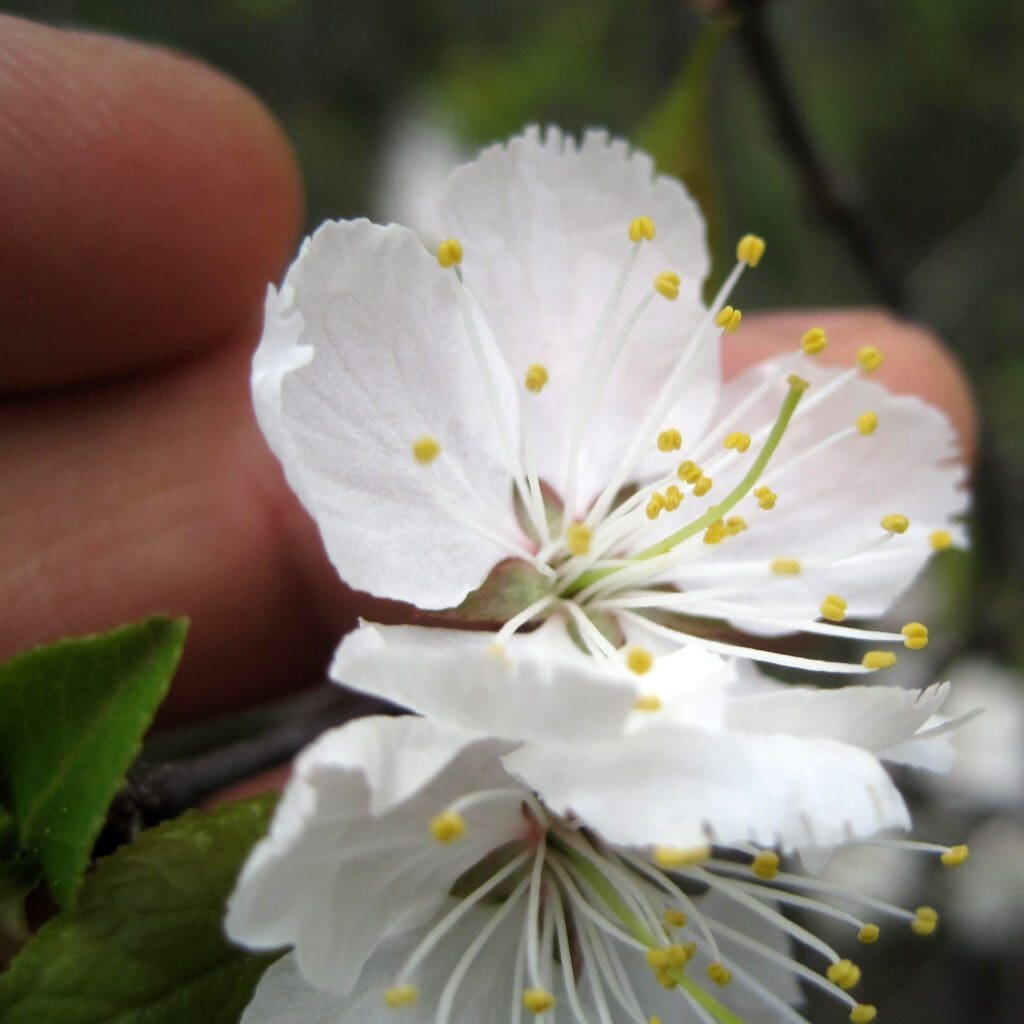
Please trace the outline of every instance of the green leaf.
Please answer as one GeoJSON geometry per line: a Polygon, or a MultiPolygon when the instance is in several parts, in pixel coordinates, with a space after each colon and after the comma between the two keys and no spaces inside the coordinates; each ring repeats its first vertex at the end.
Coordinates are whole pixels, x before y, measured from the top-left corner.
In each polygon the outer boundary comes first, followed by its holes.
{"type": "Polygon", "coordinates": [[[232,1024],[237,1021],[258,980],[275,955],[256,955],[231,947],[223,932],[224,906],[250,847],[265,833],[275,799],[262,797],[226,806],[210,814],[192,812],[142,834],[136,842],[101,860],[86,880],[77,906],[48,922],[15,959],[9,971],[0,977],[0,1021],[7,1024],[232,1024]]]}
{"type": "Polygon", "coordinates": [[[647,118],[636,134],[635,143],[652,154],[660,170],[682,179],[700,207],[707,225],[709,246],[713,255],[721,250],[721,208],[713,158],[713,142],[710,128],[709,91],[716,57],[722,44],[737,25],[737,20],[724,16],[710,19],[684,63],[674,84],[647,118]]]}
{"type": "Polygon", "coordinates": [[[0,667],[0,781],[21,849],[38,860],[55,897],[65,906],[72,904],[108,807],[140,747],[141,740],[169,686],[181,654],[187,621],[155,617],[100,635],[69,639],[22,654],[0,667]]]}

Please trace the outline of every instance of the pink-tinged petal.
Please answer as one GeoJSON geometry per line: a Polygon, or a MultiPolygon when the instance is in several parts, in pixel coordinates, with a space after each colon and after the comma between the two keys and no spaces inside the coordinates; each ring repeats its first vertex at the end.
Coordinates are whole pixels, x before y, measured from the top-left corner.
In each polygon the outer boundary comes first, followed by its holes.
{"type": "Polygon", "coordinates": [[[518,801],[495,801],[466,811],[467,831],[459,841],[441,845],[430,834],[430,820],[468,792],[511,785],[496,758],[510,746],[423,718],[366,718],[327,733],[301,755],[266,838],[257,846],[246,865],[229,904],[226,927],[232,940],[254,949],[271,949],[294,944],[301,974],[321,989],[340,994],[349,992],[363,966],[385,936],[410,929],[431,916],[446,899],[454,881],[489,851],[516,836],[523,825],[518,801]]]}
{"type": "MultiPolygon", "coordinates": [[[[555,129],[531,129],[504,145],[492,147],[452,174],[442,209],[445,231],[459,239],[464,247],[463,275],[500,344],[513,377],[520,382],[529,364],[544,363],[551,377],[542,394],[529,397],[541,473],[559,492],[564,488],[571,420],[599,385],[608,389],[584,437],[575,513],[581,512],[606,482],[704,312],[699,293],[708,268],[703,222],[695,205],[678,181],[655,174],[652,158],[599,131],[588,131],[579,143],[555,129]],[[654,220],[656,239],[642,242],[626,287],[603,333],[610,347],[642,298],[651,293],[656,274],[673,269],[682,279],[678,300],[671,302],[655,294],[610,378],[594,358],[594,340],[602,313],[630,256],[629,224],[642,215],[654,220]]],[[[718,345],[711,340],[699,353],[669,415],[649,439],[653,451],[657,430],[672,425],[691,437],[700,431],[714,403],[719,381],[718,345]]]]}
{"type": "MultiPolygon", "coordinates": [[[[409,230],[357,221],[325,224],[304,245],[278,296],[270,293],[264,337],[254,359],[253,390],[259,420],[291,484],[319,526],[327,552],[342,577],[353,587],[431,608],[457,605],[510,550],[497,541],[524,546],[511,506],[512,476],[499,422],[514,436],[519,433],[509,382],[500,377],[493,388],[486,386],[466,327],[458,282],[451,270],[444,271],[409,230]],[[427,465],[413,456],[413,445],[426,436],[438,440],[442,453],[427,465]],[[498,539],[470,529],[451,516],[452,506],[485,525],[498,539]]],[[[482,336],[477,350],[493,361],[489,338],[482,336]]]]}

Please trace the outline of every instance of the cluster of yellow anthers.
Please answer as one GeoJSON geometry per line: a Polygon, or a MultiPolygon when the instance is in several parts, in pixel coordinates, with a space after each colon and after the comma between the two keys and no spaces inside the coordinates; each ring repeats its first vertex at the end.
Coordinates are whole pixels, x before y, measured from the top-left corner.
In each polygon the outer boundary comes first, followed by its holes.
{"type": "MultiPolygon", "coordinates": [[[[465,837],[468,826],[461,810],[491,799],[521,799],[530,827],[525,835],[501,847],[507,857],[479,862],[494,874],[433,926],[411,956],[397,982],[383,993],[385,1004],[396,1009],[415,1003],[420,991],[410,978],[450,927],[476,903],[491,902],[500,891],[503,916],[525,903],[520,946],[529,961],[520,992],[521,1006],[539,1018],[555,1007],[557,998],[537,956],[569,957],[568,934],[573,933],[579,946],[570,957],[582,956],[597,983],[606,982],[622,993],[623,963],[610,944],[617,934],[624,953],[635,952],[661,985],[706,1009],[716,1021],[738,1021],[688,970],[702,949],[706,956],[705,976],[717,987],[726,987],[735,980],[757,992],[759,981],[748,969],[746,954],[782,967],[847,1006],[851,1024],[869,1024],[877,1015],[876,1008],[847,994],[861,982],[861,968],[812,933],[778,912],[777,904],[825,915],[854,927],[857,940],[865,946],[879,941],[881,928],[834,904],[862,905],[906,923],[917,936],[930,936],[938,926],[938,913],[928,905],[909,910],[851,892],[825,880],[784,872],[777,851],[744,847],[720,857],[712,847],[656,847],[646,856],[626,849],[606,847],[546,810],[534,795],[507,790],[469,795],[429,820],[429,832],[440,845],[449,847],[465,837]],[[700,898],[686,895],[695,888],[719,893],[828,961],[822,973],[704,913],[700,898]],[[718,941],[724,939],[745,954],[724,956],[718,941]],[[552,947],[552,930],[559,936],[552,947]]],[[[945,867],[957,867],[969,858],[967,846],[944,847],[900,840],[878,840],[877,844],[936,855],[945,867]]],[[[571,987],[573,971],[562,966],[562,976],[571,987]]],[[[576,1010],[579,996],[572,987],[568,996],[576,1010]]],[[[659,1017],[648,1017],[648,1024],[658,1024],[659,1017]]]]}

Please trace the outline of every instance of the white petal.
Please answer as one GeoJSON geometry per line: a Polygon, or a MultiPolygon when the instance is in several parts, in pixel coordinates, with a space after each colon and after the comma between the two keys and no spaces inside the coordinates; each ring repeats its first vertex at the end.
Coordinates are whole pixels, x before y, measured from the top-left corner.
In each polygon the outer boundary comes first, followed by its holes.
{"type": "Polygon", "coordinates": [[[904,690],[894,687],[849,686],[832,690],[790,687],[769,694],[738,699],[730,703],[727,715],[728,726],[743,733],[778,734],[825,738],[863,748],[882,756],[891,748],[913,738],[942,704],[950,690],[948,684],[938,684],[925,690],[904,690]]]}
{"type": "MultiPolygon", "coordinates": [[[[318,989],[309,983],[299,971],[295,954],[288,954],[273,963],[261,977],[253,997],[242,1016],[240,1024],[339,1024],[346,999],[318,989]]],[[[381,1011],[381,1022],[385,1019],[381,1011]]]]}
{"type": "Polygon", "coordinates": [[[827,739],[747,735],[736,733],[710,734],[694,729],[653,727],[624,741],[593,744],[566,758],[552,749],[526,745],[504,757],[505,766],[539,794],[559,814],[575,814],[611,842],[629,845],[663,844],[689,846],[711,841],[726,844],[748,841],[790,848],[800,845],[825,845],[871,835],[883,828],[910,826],[904,802],[876,758],[867,752],[827,739]]]}
{"type": "Polygon", "coordinates": [[[260,842],[247,862],[229,904],[226,926],[229,936],[248,947],[262,949],[294,944],[302,975],[321,988],[338,993],[348,992],[369,956],[385,936],[416,926],[444,902],[454,881],[487,852],[517,834],[522,822],[518,803],[512,800],[477,806],[466,812],[468,829],[462,840],[443,846],[430,837],[429,821],[464,793],[510,786],[510,780],[496,763],[496,755],[509,747],[439,723],[407,717],[363,719],[327,733],[300,756],[267,838],[260,842]]]}
{"type": "Polygon", "coordinates": [[[495,417],[511,421],[509,430],[518,433],[507,386],[494,403],[485,388],[463,320],[454,273],[443,270],[409,230],[357,221],[325,224],[308,240],[286,277],[280,300],[269,305],[266,332],[254,362],[253,392],[259,419],[295,490],[318,523],[329,557],[351,586],[432,608],[456,605],[508,551],[453,520],[435,498],[438,481],[458,505],[512,542],[522,541],[511,506],[511,475],[495,417]],[[438,439],[442,453],[429,467],[418,464],[411,446],[424,435],[438,439]]]}
{"type": "Polygon", "coordinates": [[[462,728],[507,738],[549,743],[561,749],[621,734],[636,696],[636,683],[631,679],[610,674],[595,658],[586,656],[567,639],[563,623],[553,620],[533,633],[511,638],[503,654],[490,651],[488,634],[464,631],[403,626],[383,627],[365,623],[341,642],[329,674],[337,681],[462,728]]]}
{"type": "MultiPolygon", "coordinates": [[[[463,274],[501,345],[513,376],[519,381],[530,363],[545,363],[551,378],[543,393],[530,400],[537,431],[541,474],[561,492],[565,479],[570,412],[593,391],[592,341],[599,318],[631,251],[627,228],[634,217],[650,216],[656,224],[656,240],[644,243],[606,336],[613,339],[661,270],[674,269],[683,280],[678,300],[670,303],[657,295],[637,326],[633,342],[609,380],[608,398],[587,434],[580,476],[580,511],[602,486],[703,312],[699,291],[708,267],[703,225],[694,203],[676,180],[655,175],[651,158],[598,131],[588,132],[579,144],[554,129],[530,129],[504,146],[488,148],[477,161],[453,172],[442,209],[447,228],[464,246],[463,274]]],[[[693,437],[703,427],[718,391],[718,345],[710,344],[697,361],[668,424],[693,437]]]]}
{"type": "MultiPolygon", "coordinates": [[[[932,553],[928,537],[934,529],[948,530],[959,544],[966,538],[959,522],[968,506],[964,467],[956,462],[957,438],[946,416],[912,396],[894,396],[870,380],[857,375],[805,415],[798,412],[761,480],[779,495],[774,509],[763,512],[750,496],[735,509],[746,517],[748,530],[707,551],[705,556],[680,570],[679,583],[685,591],[737,581],[738,587],[728,600],[749,602],[755,608],[771,605],[815,617],[826,593],[836,593],[848,601],[850,619],[882,614],[909,585],[932,553]],[[822,566],[806,568],[800,577],[771,576],[766,567],[776,557],[795,557],[807,563],[848,554],[885,535],[878,521],[889,512],[909,516],[911,528],[878,548],[822,566]],[[818,442],[843,429],[852,428],[861,412],[876,411],[879,425],[873,435],[863,436],[856,431],[788,471],[784,467],[818,442]]],[[[727,411],[763,381],[777,374],[777,363],[769,361],[751,370],[725,387],[717,415],[720,434],[737,429],[749,431],[774,420],[787,388],[783,378],[740,423],[732,422],[727,411]]],[[[714,475],[715,485],[707,500],[720,500],[748,468],[750,456],[728,456],[714,475]]],[[[820,368],[807,359],[798,371],[812,383],[802,402],[807,403],[842,371],[820,368]]],[[[737,621],[754,632],[767,632],[765,625],[737,621]]]]}

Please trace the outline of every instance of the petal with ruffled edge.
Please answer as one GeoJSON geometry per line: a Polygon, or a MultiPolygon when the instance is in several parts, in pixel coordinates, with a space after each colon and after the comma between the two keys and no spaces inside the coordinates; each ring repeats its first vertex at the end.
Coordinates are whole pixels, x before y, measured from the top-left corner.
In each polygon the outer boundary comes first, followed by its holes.
{"type": "Polygon", "coordinates": [[[271,949],[293,943],[303,976],[327,991],[347,993],[382,937],[414,927],[437,912],[455,881],[487,852],[514,837],[523,824],[517,801],[494,801],[473,809],[473,826],[462,839],[443,848],[430,836],[429,821],[465,793],[510,785],[496,758],[510,746],[422,718],[366,718],[327,733],[301,755],[275,816],[269,836],[259,843],[245,866],[229,905],[226,926],[230,938],[250,948],[271,949]]]}
{"type": "MultiPolygon", "coordinates": [[[[606,482],[676,360],[704,314],[699,292],[708,268],[703,222],[695,205],[678,181],[655,174],[652,158],[599,131],[588,131],[579,144],[553,127],[542,132],[536,127],[502,145],[485,150],[476,161],[458,168],[450,177],[441,215],[447,230],[464,245],[463,276],[500,344],[513,378],[520,381],[530,363],[543,363],[551,374],[546,388],[531,404],[541,475],[561,492],[565,484],[571,419],[607,377],[607,397],[585,434],[575,514],[582,513],[606,482]],[[648,215],[655,222],[656,239],[641,244],[627,284],[603,335],[611,343],[662,270],[672,269],[683,278],[678,299],[670,303],[655,294],[610,378],[603,363],[592,358],[598,322],[632,251],[627,232],[632,219],[648,215]]],[[[691,438],[701,431],[717,396],[719,369],[717,342],[709,341],[697,354],[665,423],[656,425],[650,441],[662,427],[673,426],[691,438]]]]}
{"type": "MultiPolygon", "coordinates": [[[[407,229],[356,221],[325,224],[308,240],[287,275],[279,297],[269,303],[266,332],[254,360],[253,391],[259,420],[294,489],[318,524],[329,556],[343,578],[352,586],[431,609],[457,605],[511,549],[527,550],[511,504],[512,480],[508,451],[496,422],[519,436],[511,383],[499,377],[492,389],[485,384],[467,329],[458,283],[407,229]],[[441,454],[428,466],[413,457],[413,444],[426,436],[440,441],[441,454]],[[448,508],[457,506],[485,525],[496,538],[453,521],[448,508]]],[[[493,363],[490,338],[481,336],[478,350],[493,363]]]]}
{"type": "MultiPolygon", "coordinates": [[[[710,557],[692,561],[681,568],[673,580],[699,604],[703,588],[725,589],[715,599],[721,606],[770,607],[764,616],[735,614],[731,621],[749,631],[769,634],[791,631],[801,619],[816,618],[825,594],[835,593],[847,600],[850,619],[879,615],[908,587],[933,552],[928,538],[934,530],[948,531],[956,544],[965,541],[960,520],[968,506],[964,467],[955,461],[957,450],[954,429],[941,413],[912,396],[897,396],[859,375],[846,375],[840,387],[816,405],[816,397],[844,372],[821,368],[805,359],[794,368],[812,383],[760,482],[778,494],[774,509],[762,511],[752,496],[735,509],[747,519],[748,529],[724,542],[710,557]],[[885,536],[879,520],[891,512],[908,516],[911,529],[878,546],[872,546],[885,536]],[[775,558],[796,558],[804,565],[801,575],[774,575],[769,568],[775,558]],[[878,414],[877,429],[867,437],[856,431],[857,417],[868,410],[878,414]],[[846,435],[809,456],[815,445],[842,432],[846,435]]],[[[773,421],[786,389],[786,375],[795,364],[777,360],[759,365],[725,387],[715,420],[722,424],[716,435],[739,429],[755,434],[773,421]],[[762,384],[774,379],[775,383],[738,423],[729,414],[762,384]]],[[[743,458],[728,453],[714,472],[715,486],[706,501],[719,500],[738,480],[747,467],[743,458]]]]}
{"type": "Polygon", "coordinates": [[[503,757],[507,770],[540,793],[555,813],[576,815],[614,843],[627,845],[662,844],[687,847],[711,841],[725,845],[747,842],[790,849],[802,845],[828,845],[871,835],[884,828],[910,827],[905,803],[874,755],[828,739],[732,733],[711,734],[693,729],[654,726],[626,740],[597,743],[578,750],[571,759],[548,748],[525,746],[503,757]]]}
{"type": "Polygon", "coordinates": [[[551,744],[562,749],[621,734],[638,690],[634,681],[611,673],[596,660],[583,654],[568,638],[563,623],[551,620],[532,634],[512,637],[502,652],[492,652],[482,634],[464,631],[406,626],[382,627],[366,622],[342,641],[330,669],[331,677],[341,683],[459,727],[509,739],[551,744]]]}
{"type": "Polygon", "coordinates": [[[727,715],[727,726],[742,733],[761,734],[781,734],[828,739],[862,748],[885,758],[888,751],[915,737],[942,705],[950,690],[947,683],[932,686],[924,690],[906,690],[895,687],[849,686],[833,690],[825,690],[787,686],[765,695],[742,698],[729,703],[727,715]]]}

